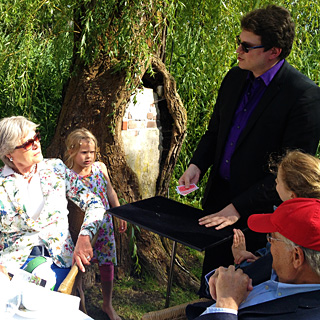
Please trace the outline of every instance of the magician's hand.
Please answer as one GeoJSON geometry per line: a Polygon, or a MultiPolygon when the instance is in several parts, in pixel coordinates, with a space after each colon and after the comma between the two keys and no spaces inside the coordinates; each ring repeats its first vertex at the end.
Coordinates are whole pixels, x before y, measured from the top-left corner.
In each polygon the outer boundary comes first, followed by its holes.
{"type": "Polygon", "coordinates": [[[190,184],[197,184],[199,180],[201,172],[199,168],[195,165],[194,164],[190,164],[186,171],[184,173],[180,178],[179,181],[179,185],[183,185],[188,189],[190,186],[190,184]]]}
{"type": "Polygon", "coordinates": [[[216,307],[223,308],[228,308],[238,310],[240,304],[246,299],[248,295],[253,289],[252,284],[252,280],[240,269],[235,270],[235,266],[229,266],[229,268],[220,267],[216,270],[214,274],[210,277],[209,282],[210,293],[213,299],[216,300],[216,307]]]}
{"type": "Polygon", "coordinates": [[[233,205],[234,204],[230,204],[220,211],[216,213],[208,215],[199,219],[199,223],[200,225],[204,225],[206,227],[212,227],[216,226],[215,230],[219,230],[222,229],[227,226],[231,225],[235,223],[239,220],[240,216],[240,215],[236,209],[233,205]]]}

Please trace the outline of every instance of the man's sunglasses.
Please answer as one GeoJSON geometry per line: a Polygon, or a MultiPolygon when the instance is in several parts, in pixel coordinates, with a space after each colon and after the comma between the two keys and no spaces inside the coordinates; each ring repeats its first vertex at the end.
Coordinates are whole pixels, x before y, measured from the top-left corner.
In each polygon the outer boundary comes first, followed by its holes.
{"type": "Polygon", "coordinates": [[[15,149],[18,149],[23,148],[27,151],[28,151],[32,148],[33,148],[35,142],[39,142],[41,139],[40,134],[38,131],[33,138],[26,141],[26,142],[19,146],[15,147],[15,149]]]}
{"type": "Polygon", "coordinates": [[[248,53],[250,49],[251,50],[261,48],[262,48],[266,47],[262,45],[256,46],[252,46],[250,47],[247,43],[243,42],[242,43],[239,35],[236,37],[237,45],[240,46],[241,44],[242,50],[246,53],[248,53]]]}
{"type": "Polygon", "coordinates": [[[286,242],[284,240],[272,237],[271,236],[269,233],[267,235],[266,233],[266,238],[269,243],[272,243],[274,241],[286,242]]]}

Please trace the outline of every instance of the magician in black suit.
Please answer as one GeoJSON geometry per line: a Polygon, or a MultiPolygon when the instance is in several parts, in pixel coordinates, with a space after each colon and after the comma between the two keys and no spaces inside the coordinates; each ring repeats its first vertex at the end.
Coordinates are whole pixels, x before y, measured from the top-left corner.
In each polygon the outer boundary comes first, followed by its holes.
{"type": "MultiPolygon", "coordinates": [[[[237,50],[239,66],[231,69],[222,82],[209,126],[200,141],[187,169],[178,182],[188,187],[190,183],[198,183],[199,179],[211,168],[203,200],[204,217],[198,220],[200,225],[221,229],[236,223],[235,227],[243,229],[247,226],[247,219],[252,213],[273,212],[275,205],[279,205],[281,201],[275,189],[275,178],[268,168],[268,163],[271,155],[281,155],[289,149],[300,149],[308,153],[315,154],[320,139],[320,89],[315,83],[291,66],[285,59],[290,53],[295,34],[293,22],[289,12],[285,8],[269,4],[266,8],[253,10],[241,19],[242,31],[239,36],[237,50]]],[[[219,266],[227,266],[233,263],[230,240],[219,246],[206,250],[202,275],[219,266]]],[[[265,245],[265,240],[250,232],[246,236],[248,250],[252,252],[265,245]]]]}

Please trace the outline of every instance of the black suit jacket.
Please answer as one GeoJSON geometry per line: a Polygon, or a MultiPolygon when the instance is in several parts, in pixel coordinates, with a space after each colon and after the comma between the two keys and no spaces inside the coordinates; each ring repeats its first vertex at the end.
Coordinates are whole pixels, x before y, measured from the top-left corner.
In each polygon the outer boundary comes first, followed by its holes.
{"type": "MultiPolygon", "coordinates": [[[[320,138],[320,89],[315,83],[292,67],[285,61],[283,65],[271,82],[248,121],[246,126],[239,138],[236,148],[231,160],[230,197],[231,202],[242,216],[246,217],[252,213],[273,212],[273,204],[279,204],[280,200],[274,188],[274,177],[268,170],[269,154],[276,153],[282,154],[286,149],[301,149],[309,153],[315,154],[320,138]]],[[[191,161],[194,164],[198,166],[203,174],[212,166],[204,197],[203,208],[208,211],[212,210],[211,203],[219,204],[212,187],[219,182],[218,173],[221,159],[231,126],[233,117],[247,80],[248,71],[235,67],[228,72],[221,85],[212,117],[207,130],[200,141],[191,161]]],[[[224,207],[224,203],[220,209],[224,207]]]]}
{"type": "Polygon", "coordinates": [[[238,310],[238,316],[226,313],[213,313],[195,318],[195,320],[260,320],[264,319],[269,320],[315,320],[320,319],[320,291],[315,291],[311,292],[303,293],[289,296],[253,306],[238,310]]]}
{"type": "MultiPolygon", "coordinates": [[[[188,319],[201,320],[254,320],[258,319],[275,320],[307,320],[320,319],[320,290],[311,292],[303,293],[293,295],[245,308],[238,311],[238,316],[226,313],[214,313],[198,317],[198,315],[205,311],[205,309],[214,303],[214,299],[210,302],[200,303],[188,306],[186,311],[188,319]]],[[[270,252],[267,255],[259,259],[247,267],[242,270],[250,276],[252,278],[254,286],[270,279],[272,264],[272,257],[270,252]]]]}

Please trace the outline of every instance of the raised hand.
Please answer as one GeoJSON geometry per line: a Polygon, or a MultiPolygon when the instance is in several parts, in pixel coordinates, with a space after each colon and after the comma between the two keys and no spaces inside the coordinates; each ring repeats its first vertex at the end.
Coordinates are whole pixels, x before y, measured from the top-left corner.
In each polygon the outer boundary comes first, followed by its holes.
{"type": "Polygon", "coordinates": [[[234,259],[235,264],[239,264],[243,261],[252,262],[258,259],[254,254],[246,250],[246,244],[245,237],[243,233],[240,229],[233,229],[234,234],[232,247],[231,247],[234,259]]]}

